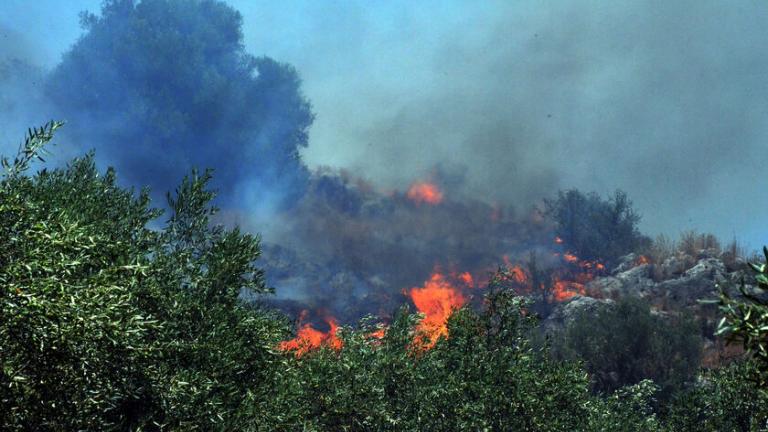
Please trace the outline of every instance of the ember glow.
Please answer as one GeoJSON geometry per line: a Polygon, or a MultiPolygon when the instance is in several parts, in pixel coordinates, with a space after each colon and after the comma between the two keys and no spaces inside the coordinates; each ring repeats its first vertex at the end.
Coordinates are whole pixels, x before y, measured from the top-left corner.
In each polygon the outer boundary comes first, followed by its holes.
{"type": "Polygon", "coordinates": [[[425,282],[423,287],[412,288],[406,292],[419,312],[425,315],[417,330],[420,335],[414,343],[417,349],[424,350],[432,348],[440,337],[448,337],[447,321],[452,312],[463,305],[466,301],[460,291],[448,281],[444,275],[439,272],[434,272],[429,279],[425,282]]]}
{"type": "Polygon", "coordinates": [[[425,203],[432,205],[436,205],[442,202],[443,198],[443,193],[434,183],[426,182],[417,182],[411,185],[407,193],[408,199],[417,204],[425,203]]]}
{"type": "MultiPolygon", "coordinates": [[[[296,356],[300,357],[311,350],[318,348],[322,346],[327,346],[335,350],[339,350],[343,347],[343,342],[336,334],[339,327],[337,322],[333,317],[329,317],[324,320],[329,326],[328,332],[323,332],[314,328],[311,324],[307,323],[300,325],[296,337],[290,340],[281,342],[277,348],[283,351],[293,351],[296,356]]],[[[303,311],[299,319],[299,323],[306,318],[307,311],[303,311]]]]}

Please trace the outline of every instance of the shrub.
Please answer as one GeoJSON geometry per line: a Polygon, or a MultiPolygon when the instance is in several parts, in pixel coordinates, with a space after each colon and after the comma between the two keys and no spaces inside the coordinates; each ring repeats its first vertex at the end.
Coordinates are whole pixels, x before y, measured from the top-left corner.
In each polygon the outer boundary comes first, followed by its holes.
{"type": "Polygon", "coordinates": [[[754,366],[747,362],[735,362],[723,368],[704,373],[699,382],[691,388],[675,395],[666,413],[664,422],[669,432],[692,432],[751,431],[764,430],[768,424],[768,395],[747,378],[754,366]]]}
{"type": "MultiPolygon", "coordinates": [[[[768,300],[765,293],[768,288],[768,264],[749,264],[756,274],[755,279],[758,286],[753,290],[748,290],[743,280],[740,286],[738,298],[734,298],[729,294],[727,285],[721,287],[719,307],[724,316],[720,322],[716,334],[725,336],[729,342],[741,343],[745,350],[753,359],[751,371],[752,376],[762,388],[768,387],[768,300]]],[[[768,248],[764,247],[763,251],[767,262],[768,260],[768,248]]]]}
{"type": "Polygon", "coordinates": [[[603,306],[594,315],[583,313],[576,317],[561,336],[553,341],[556,355],[562,359],[580,359],[592,377],[594,390],[604,393],[610,393],[623,386],[636,384],[645,379],[653,380],[661,389],[660,397],[667,397],[673,392],[692,380],[700,362],[702,341],[698,335],[698,326],[690,317],[665,317],[653,314],[645,301],[632,297],[625,297],[616,304],[603,306]]]}

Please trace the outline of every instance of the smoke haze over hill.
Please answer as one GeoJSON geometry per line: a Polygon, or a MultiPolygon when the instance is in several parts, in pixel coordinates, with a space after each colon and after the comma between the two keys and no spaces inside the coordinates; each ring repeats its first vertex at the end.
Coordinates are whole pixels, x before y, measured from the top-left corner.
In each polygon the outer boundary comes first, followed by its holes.
{"type": "MultiPolygon", "coordinates": [[[[765,188],[759,187],[760,167],[766,165],[766,60],[757,55],[768,40],[768,6],[761,2],[731,3],[708,1],[609,3],[594,1],[546,2],[485,2],[481,5],[458,2],[382,3],[346,2],[281,4],[232,1],[231,5],[243,14],[244,41],[249,52],[294,64],[304,81],[304,89],[318,116],[303,157],[308,164],[348,168],[383,186],[402,188],[439,165],[458,171],[468,180],[463,192],[483,199],[530,202],[563,186],[606,192],[620,187],[628,192],[644,215],[644,229],[674,234],[688,227],[712,231],[726,238],[734,234],[754,247],[768,240],[758,221],[768,216],[765,206],[748,206],[747,202],[766,202],[765,188]]],[[[60,2],[11,0],[2,4],[3,54],[17,55],[23,45],[33,64],[53,67],[79,34],[75,10],[99,11],[99,1],[60,2]]]]}
{"type": "MultiPolygon", "coordinates": [[[[281,289],[285,296],[318,298],[328,305],[338,286],[363,298],[379,283],[391,295],[422,280],[434,265],[465,265],[484,270],[505,256],[552,242],[530,207],[561,189],[575,188],[604,194],[618,188],[626,190],[643,216],[641,227],[650,235],[693,229],[713,232],[726,240],[734,236],[754,249],[768,240],[762,221],[768,218],[768,190],[761,183],[768,160],[767,141],[768,60],[757,55],[768,41],[768,5],[756,2],[733,4],[710,1],[611,3],[595,1],[541,2],[336,2],[322,3],[227,2],[242,18],[209,0],[196,3],[219,18],[200,21],[195,8],[168,21],[160,2],[148,2],[133,21],[119,19],[80,30],[76,10],[100,11],[100,1],[6,1],[0,7],[0,115],[3,154],[13,151],[25,128],[55,117],[70,121],[55,152],[62,161],[95,146],[101,164],[116,164],[120,178],[152,186],[158,195],[173,187],[191,166],[214,166],[224,209],[221,219],[262,233],[268,244],[273,274],[285,273],[281,289]],[[441,195],[438,201],[408,199],[407,190],[417,182],[433,183],[441,195]],[[148,55],[158,39],[169,43],[166,55],[148,55]],[[289,279],[313,273],[313,280],[289,279]]],[[[132,2],[116,1],[114,10],[131,7],[132,2]]]]}

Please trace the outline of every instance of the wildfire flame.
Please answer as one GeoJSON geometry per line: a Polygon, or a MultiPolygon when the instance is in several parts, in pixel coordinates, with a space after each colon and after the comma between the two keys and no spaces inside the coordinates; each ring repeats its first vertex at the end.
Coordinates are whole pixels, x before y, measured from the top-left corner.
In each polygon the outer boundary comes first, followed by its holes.
{"type": "MultiPolygon", "coordinates": [[[[343,342],[336,334],[339,327],[337,321],[332,317],[327,317],[325,320],[329,327],[329,332],[323,332],[316,329],[309,323],[302,324],[298,330],[295,338],[278,344],[278,349],[282,351],[294,351],[294,354],[299,358],[311,350],[316,349],[322,346],[327,346],[338,351],[343,347],[343,342]]],[[[307,315],[307,311],[303,311],[299,318],[299,322],[303,321],[307,315]]]]}
{"type": "Polygon", "coordinates": [[[468,287],[474,287],[475,285],[474,279],[470,272],[464,272],[460,274],[459,273],[458,278],[468,287]]]}
{"type": "Polygon", "coordinates": [[[554,299],[561,302],[569,299],[577,295],[585,295],[585,288],[583,284],[577,282],[571,281],[557,280],[554,282],[553,297],[554,299]]]}
{"type": "Polygon", "coordinates": [[[528,282],[528,278],[524,270],[518,265],[517,265],[509,269],[509,273],[512,278],[516,283],[521,284],[525,284],[528,282]]]}
{"type": "Polygon", "coordinates": [[[407,193],[407,197],[414,203],[419,204],[424,203],[432,205],[436,205],[442,202],[443,198],[443,192],[433,183],[428,182],[417,182],[411,185],[407,193]]]}
{"type": "Polygon", "coordinates": [[[563,257],[565,261],[571,263],[575,263],[579,261],[578,257],[573,254],[565,252],[567,253],[563,254],[563,257]]]}
{"type": "Polygon", "coordinates": [[[553,298],[557,301],[565,301],[577,295],[586,295],[585,285],[596,277],[598,273],[604,271],[605,267],[602,263],[595,261],[582,260],[573,253],[567,252],[562,255],[563,260],[572,266],[579,268],[577,273],[570,272],[565,269],[561,269],[561,274],[556,276],[553,287],[553,298]]]}
{"type": "Polygon", "coordinates": [[[461,307],[466,301],[460,291],[456,288],[439,272],[434,272],[429,279],[425,282],[423,287],[412,288],[407,292],[419,312],[423,313],[425,317],[420,323],[417,329],[419,336],[414,344],[419,350],[427,350],[433,347],[439,338],[448,336],[447,320],[454,309],[461,307]]]}
{"type": "Polygon", "coordinates": [[[382,327],[378,329],[367,334],[368,337],[374,339],[383,339],[386,333],[386,328],[382,327]]]}
{"type": "MultiPolygon", "coordinates": [[[[418,351],[430,350],[441,337],[448,337],[447,321],[453,311],[468,302],[462,290],[481,287],[491,282],[481,278],[478,282],[470,271],[460,272],[456,271],[442,272],[438,267],[422,286],[402,290],[403,294],[409,297],[418,311],[425,315],[416,330],[417,334],[413,342],[413,347],[418,351]]],[[[572,252],[556,253],[555,256],[560,257],[563,263],[550,274],[552,279],[540,280],[521,265],[513,263],[509,255],[501,256],[506,268],[499,274],[503,281],[513,283],[512,288],[518,291],[519,295],[529,295],[541,289],[551,289],[548,295],[549,300],[562,302],[578,295],[586,295],[586,285],[606,269],[599,261],[582,260],[572,252]],[[537,279],[539,287],[532,286],[537,279]]],[[[316,329],[310,324],[300,324],[305,320],[307,311],[303,311],[299,319],[300,326],[294,339],[282,342],[277,347],[284,351],[292,351],[299,357],[314,349],[324,346],[337,350],[342,349],[343,341],[335,334],[339,327],[336,320],[331,317],[324,319],[330,329],[326,332],[316,329]]],[[[386,332],[386,325],[364,335],[375,345],[379,345],[386,332]]],[[[640,256],[639,263],[647,262],[647,258],[640,256]]]]}

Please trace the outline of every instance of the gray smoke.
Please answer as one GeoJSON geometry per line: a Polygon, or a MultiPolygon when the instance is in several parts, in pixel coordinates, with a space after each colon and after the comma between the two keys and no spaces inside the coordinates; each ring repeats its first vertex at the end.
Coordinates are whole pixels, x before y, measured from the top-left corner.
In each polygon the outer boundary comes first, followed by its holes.
{"type": "Polygon", "coordinates": [[[467,179],[465,194],[481,199],[526,203],[559,189],[574,187],[603,194],[617,188],[626,190],[644,216],[643,227],[648,233],[664,232],[674,235],[687,228],[713,232],[727,240],[734,234],[754,247],[768,241],[761,222],[768,217],[768,193],[761,183],[768,156],[766,149],[766,112],[768,65],[763,52],[768,41],[768,6],[765,2],[677,1],[614,2],[577,0],[569,1],[423,2],[334,2],[320,6],[302,3],[270,9],[264,2],[244,8],[247,43],[273,46],[273,53],[297,66],[305,78],[305,88],[319,115],[310,136],[312,145],[304,152],[308,162],[349,168],[364,174],[378,184],[403,188],[410,180],[426,175],[436,163],[463,169],[467,179]],[[285,24],[265,33],[263,29],[275,20],[285,24]]]}

